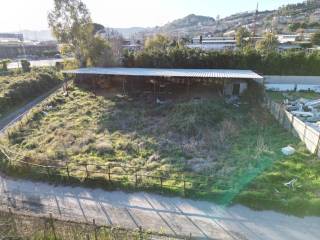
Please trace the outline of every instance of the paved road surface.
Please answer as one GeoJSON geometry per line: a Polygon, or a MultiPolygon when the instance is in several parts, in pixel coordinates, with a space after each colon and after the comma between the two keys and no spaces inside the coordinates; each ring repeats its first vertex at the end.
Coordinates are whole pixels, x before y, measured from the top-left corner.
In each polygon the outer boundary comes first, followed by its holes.
{"type": "Polygon", "coordinates": [[[93,217],[99,224],[114,225],[135,230],[138,226],[158,232],[162,231],[173,236],[192,236],[201,239],[223,239],[282,240],[294,240],[298,239],[305,240],[320,240],[320,218],[315,217],[299,218],[277,213],[271,211],[257,212],[239,205],[225,208],[209,202],[167,197],[154,194],[140,193],[127,193],[120,191],[109,192],[97,189],[93,190],[79,187],[55,186],[35,182],[10,179],[6,177],[0,177],[0,195],[6,204],[18,210],[30,211],[37,214],[48,214],[52,212],[55,217],[70,220],[77,220],[83,222],[92,222],[93,217]]]}

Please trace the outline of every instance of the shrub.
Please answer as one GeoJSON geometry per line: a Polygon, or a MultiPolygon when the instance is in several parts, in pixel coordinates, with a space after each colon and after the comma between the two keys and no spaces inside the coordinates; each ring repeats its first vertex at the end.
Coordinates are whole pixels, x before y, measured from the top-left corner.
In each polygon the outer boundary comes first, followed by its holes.
{"type": "Polygon", "coordinates": [[[39,70],[37,71],[33,71],[30,73],[11,77],[7,77],[9,82],[3,85],[3,92],[0,92],[0,113],[3,113],[22,103],[30,100],[48,91],[60,83],[62,77],[54,71],[50,70],[39,70]]]}
{"type": "Polygon", "coordinates": [[[29,61],[27,60],[21,60],[21,64],[23,72],[30,72],[31,70],[31,66],[30,68],[31,65],[29,61]]]}
{"type": "Polygon", "coordinates": [[[190,101],[192,102],[183,103],[175,105],[170,114],[170,121],[169,126],[173,129],[181,133],[184,133],[188,135],[196,135],[201,133],[201,129],[214,126],[223,120],[224,116],[223,104],[221,105],[208,101],[190,101]]]}

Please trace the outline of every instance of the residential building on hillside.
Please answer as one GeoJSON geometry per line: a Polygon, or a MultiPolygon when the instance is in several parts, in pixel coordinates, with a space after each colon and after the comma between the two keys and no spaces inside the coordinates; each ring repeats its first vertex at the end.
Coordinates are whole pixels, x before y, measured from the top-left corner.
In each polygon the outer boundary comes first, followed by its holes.
{"type": "Polygon", "coordinates": [[[197,48],[208,51],[216,51],[231,50],[235,50],[237,47],[236,41],[234,37],[204,37],[200,36],[192,39],[192,44],[185,45],[189,48],[197,48]]]}

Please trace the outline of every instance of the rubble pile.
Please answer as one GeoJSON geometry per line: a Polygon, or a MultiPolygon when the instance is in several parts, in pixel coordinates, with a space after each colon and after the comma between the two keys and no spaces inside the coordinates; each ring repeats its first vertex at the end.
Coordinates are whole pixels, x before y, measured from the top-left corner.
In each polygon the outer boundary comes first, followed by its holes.
{"type": "Polygon", "coordinates": [[[284,105],[285,105],[287,111],[291,112],[292,114],[300,119],[310,126],[311,126],[315,128],[320,131],[320,99],[314,100],[313,100],[302,98],[292,101],[288,100],[288,99],[284,101],[284,105]]]}

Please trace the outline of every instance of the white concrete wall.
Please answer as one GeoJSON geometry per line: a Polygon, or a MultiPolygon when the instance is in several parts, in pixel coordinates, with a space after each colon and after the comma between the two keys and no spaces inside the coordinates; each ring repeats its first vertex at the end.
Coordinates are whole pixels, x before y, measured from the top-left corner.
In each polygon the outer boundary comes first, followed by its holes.
{"type": "Polygon", "coordinates": [[[320,76],[267,76],[269,75],[265,76],[263,82],[267,90],[278,91],[295,91],[307,90],[311,91],[320,92],[320,76]]]}
{"type": "Polygon", "coordinates": [[[306,144],[306,148],[312,153],[318,155],[320,158],[320,151],[319,147],[320,141],[320,132],[316,129],[300,120],[300,119],[294,116],[289,112],[284,109],[280,104],[274,102],[270,99],[266,99],[266,104],[268,108],[274,117],[278,120],[280,124],[290,131],[306,144]]]}

